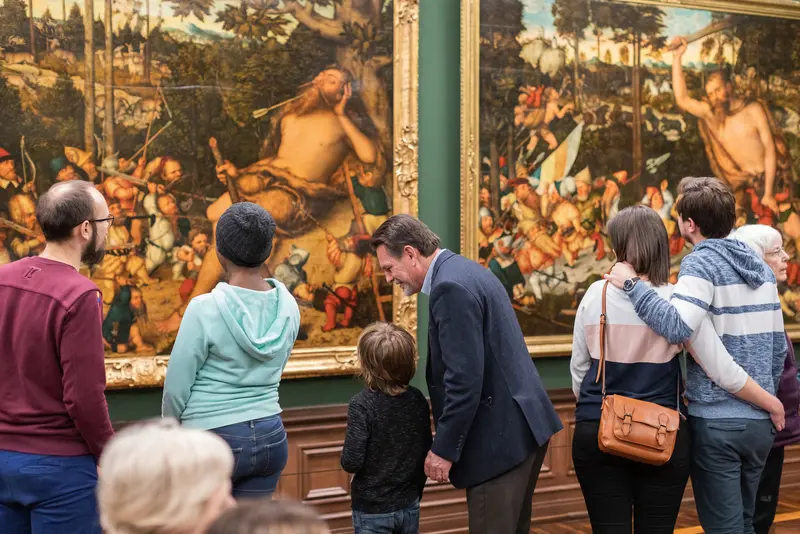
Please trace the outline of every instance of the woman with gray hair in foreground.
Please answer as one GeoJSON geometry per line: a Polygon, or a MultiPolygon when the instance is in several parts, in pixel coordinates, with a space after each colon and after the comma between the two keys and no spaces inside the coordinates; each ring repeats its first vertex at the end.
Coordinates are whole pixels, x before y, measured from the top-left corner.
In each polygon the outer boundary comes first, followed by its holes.
{"type": "MultiPolygon", "coordinates": [[[[756,534],[767,534],[773,522],[777,507],[784,457],[784,446],[800,442],[800,415],[797,410],[800,403],[800,382],[798,382],[798,369],[791,340],[787,337],[788,352],[777,390],[777,397],[783,403],[785,411],[785,428],[776,434],[774,444],[766,461],[757,492],[753,523],[756,534]]],[[[781,233],[771,226],[761,225],[746,225],[734,230],[729,238],[745,243],[756,251],[773,272],[779,285],[787,281],[787,261],[789,257],[783,248],[783,241],[781,233]]]]}
{"type": "Polygon", "coordinates": [[[98,488],[98,498],[102,526],[107,534],[205,534],[208,528],[222,513],[236,504],[231,495],[231,478],[234,460],[229,445],[218,436],[206,431],[181,427],[174,420],[165,419],[131,426],[117,433],[106,448],[99,462],[100,478],[98,488]]]}

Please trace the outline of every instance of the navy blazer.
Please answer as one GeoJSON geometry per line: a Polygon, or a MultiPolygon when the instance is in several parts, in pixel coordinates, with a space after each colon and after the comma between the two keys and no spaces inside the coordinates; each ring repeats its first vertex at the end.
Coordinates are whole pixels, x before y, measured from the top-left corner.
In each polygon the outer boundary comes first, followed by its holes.
{"type": "Polygon", "coordinates": [[[447,250],[440,254],[433,267],[429,307],[428,356],[426,375],[436,429],[432,452],[454,463],[449,474],[452,484],[458,488],[472,487],[504,473],[521,463],[564,427],[550,401],[529,353],[515,313],[506,291],[495,275],[475,262],[447,250]]]}

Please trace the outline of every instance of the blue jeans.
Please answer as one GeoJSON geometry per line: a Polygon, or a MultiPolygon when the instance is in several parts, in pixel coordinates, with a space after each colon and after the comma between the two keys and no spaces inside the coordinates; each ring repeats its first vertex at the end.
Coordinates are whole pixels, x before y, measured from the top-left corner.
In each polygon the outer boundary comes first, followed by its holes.
{"type": "Polygon", "coordinates": [[[95,493],[98,477],[94,456],[65,457],[30,454],[0,450],[0,531],[4,534],[102,534],[95,493]]]}
{"type": "Polygon", "coordinates": [[[210,430],[225,440],[231,448],[235,459],[233,476],[232,477],[233,489],[232,493],[235,498],[246,498],[271,497],[277,486],[281,473],[286,465],[288,457],[288,440],[279,414],[265,418],[233,424],[210,430]]]}
{"type": "Polygon", "coordinates": [[[699,519],[706,534],[754,534],[753,520],[756,497],[762,471],[774,440],[775,431],[770,419],[755,420],[749,419],[707,419],[690,417],[689,421],[692,434],[693,447],[692,483],[699,519]]]}
{"type": "Polygon", "coordinates": [[[413,504],[406,508],[398,511],[380,514],[367,514],[356,511],[352,511],[354,531],[354,534],[418,534],[419,530],[420,509],[419,501],[415,501],[413,504]]]}

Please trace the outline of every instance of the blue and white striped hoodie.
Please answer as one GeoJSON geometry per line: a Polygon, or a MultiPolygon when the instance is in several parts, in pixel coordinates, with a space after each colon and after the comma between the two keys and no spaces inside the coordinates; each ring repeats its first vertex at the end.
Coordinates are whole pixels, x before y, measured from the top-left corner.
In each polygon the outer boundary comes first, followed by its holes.
{"type": "MultiPolygon", "coordinates": [[[[695,246],[694,251],[683,259],[677,283],[670,301],[665,301],[645,284],[636,284],[629,295],[638,316],[651,328],[672,343],[680,343],[689,339],[708,314],[724,347],[749,376],[768,392],[775,394],[779,377],[782,371],[787,349],[783,320],[774,274],[752,249],[741,242],[729,239],[708,239],[695,246]]],[[[687,371],[687,395],[690,415],[709,419],[728,418],[765,419],[770,416],[765,411],[741,400],[714,384],[698,364],[690,359],[687,371]]]]}

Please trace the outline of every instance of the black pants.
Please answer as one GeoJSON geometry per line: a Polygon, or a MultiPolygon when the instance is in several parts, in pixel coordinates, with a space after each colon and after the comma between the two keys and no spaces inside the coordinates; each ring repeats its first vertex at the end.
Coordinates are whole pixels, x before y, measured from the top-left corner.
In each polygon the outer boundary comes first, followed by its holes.
{"type": "Polygon", "coordinates": [[[767,534],[773,522],[777,509],[784,457],[784,447],[776,447],[771,450],[762,473],[757,493],[753,523],[756,534],[767,534]]]}
{"type": "Polygon", "coordinates": [[[599,421],[577,422],[575,427],[572,448],[573,463],[588,511],[593,533],[598,534],[664,534],[673,532],[686,484],[689,478],[691,464],[690,460],[691,442],[687,423],[681,420],[674,452],[669,462],[662,466],[652,466],[604,453],[598,447],[599,421]]]}

